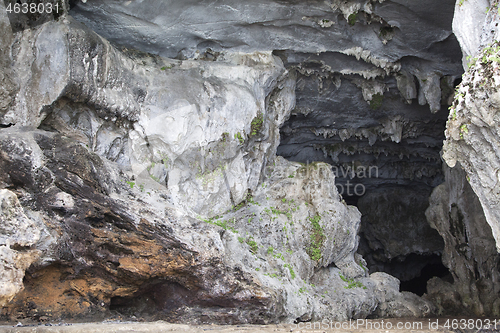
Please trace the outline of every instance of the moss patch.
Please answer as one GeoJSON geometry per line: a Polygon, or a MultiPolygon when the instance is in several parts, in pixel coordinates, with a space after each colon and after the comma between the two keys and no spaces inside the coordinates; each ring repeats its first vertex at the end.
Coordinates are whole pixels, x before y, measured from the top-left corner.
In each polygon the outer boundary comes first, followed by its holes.
{"type": "Polygon", "coordinates": [[[354,26],[357,21],[358,15],[358,13],[353,13],[349,15],[348,20],[348,24],[352,26],[354,26]]]}
{"type": "Polygon", "coordinates": [[[326,238],[324,234],[322,226],[320,224],[321,216],[317,214],[313,217],[310,217],[309,219],[311,223],[312,231],[310,236],[311,240],[311,244],[307,252],[311,259],[315,261],[319,261],[322,257],[321,249],[326,238]]]}
{"type": "Polygon", "coordinates": [[[372,96],[372,98],[369,103],[370,103],[370,108],[374,110],[378,109],[382,106],[383,100],[383,95],[377,93],[372,96]]]}

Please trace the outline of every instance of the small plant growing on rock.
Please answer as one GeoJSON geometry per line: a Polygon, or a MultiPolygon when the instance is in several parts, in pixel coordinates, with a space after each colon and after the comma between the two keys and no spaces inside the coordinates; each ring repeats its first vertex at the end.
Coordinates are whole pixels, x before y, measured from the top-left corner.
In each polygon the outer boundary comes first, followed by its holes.
{"type": "Polygon", "coordinates": [[[294,273],[293,267],[289,264],[287,263],[283,265],[285,266],[283,267],[288,268],[289,271],[292,279],[294,279],[296,276],[295,271],[294,273]]]}
{"type": "Polygon", "coordinates": [[[253,136],[257,134],[261,129],[263,125],[263,117],[262,113],[259,112],[257,116],[252,120],[251,125],[251,135],[253,136]]]}
{"type": "Polygon", "coordinates": [[[250,237],[246,239],[246,243],[250,246],[250,249],[253,254],[256,254],[258,250],[258,245],[255,241],[253,237],[250,237]]]}
{"type": "Polygon", "coordinates": [[[346,277],[339,273],[340,278],[349,285],[343,287],[346,289],[359,288],[367,289],[367,287],[363,285],[360,281],[356,281],[353,279],[347,279],[346,277]]]}
{"type": "Polygon", "coordinates": [[[348,24],[352,26],[354,26],[357,21],[358,13],[353,13],[348,16],[348,24]]]}
{"type": "Polygon", "coordinates": [[[460,127],[460,138],[463,139],[464,139],[464,133],[466,134],[470,133],[469,132],[467,125],[468,124],[462,124],[460,127]]]}
{"type": "Polygon", "coordinates": [[[382,105],[383,99],[383,95],[378,93],[372,96],[372,98],[369,103],[370,104],[370,108],[374,110],[379,109],[382,105]]]}
{"type": "Polygon", "coordinates": [[[323,232],[323,228],[320,224],[321,216],[317,214],[313,217],[308,218],[310,219],[312,229],[311,238],[311,244],[307,252],[312,260],[319,261],[322,257],[321,249],[323,245],[325,238],[326,238],[323,232]]]}
{"type": "Polygon", "coordinates": [[[238,132],[234,134],[234,138],[239,140],[239,143],[242,144],[244,143],[244,140],[240,132],[238,132]]]}

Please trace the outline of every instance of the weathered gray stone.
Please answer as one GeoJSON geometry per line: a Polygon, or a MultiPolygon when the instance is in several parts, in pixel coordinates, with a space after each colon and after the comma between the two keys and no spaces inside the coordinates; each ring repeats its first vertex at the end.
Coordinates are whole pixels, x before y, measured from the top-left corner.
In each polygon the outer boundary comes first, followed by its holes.
{"type": "MultiPolygon", "coordinates": [[[[189,322],[258,323],[359,318],[370,316],[426,316],[432,311],[427,302],[410,293],[399,293],[395,279],[385,276],[377,279],[369,278],[364,259],[357,253],[361,213],[340,198],[329,163],[303,165],[276,157],[282,125],[293,115],[283,129],[285,142],[295,151],[310,136],[326,139],[311,143],[313,150],[285,155],[302,155],[303,161],[317,152],[330,162],[352,162],[345,157],[362,152],[369,162],[382,153],[391,157],[374,161],[389,166],[381,173],[396,184],[433,186],[440,178],[438,153],[444,106],[454,79],[461,73],[453,51],[457,46],[449,28],[451,13],[449,1],[414,4],[403,1],[266,2],[180,3],[134,2],[91,1],[78,4],[71,14],[105,37],[101,37],[70,16],[0,38],[4,104],[0,105],[0,124],[14,128],[0,128],[0,188],[15,192],[28,219],[36,221],[40,236],[29,244],[37,256],[25,261],[5,246],[4,261],[15,266],[15,274],[4,280],[16,282],[9,292],[3,315],[6,319],[115,318],[119,316],[189,322]],[[327,149],[327,145],[343,142],[336,149],[327,149]],[[394,164],[405,157],[409,165],[394,164]],[[430,11],[429,22],[420,18],[430,11]]],[[[429,251],[429,244],[415,244],[406,253],[429,251]]],[[[374,179],[370,186],[379,187],[383,181],[374,179]]],[[[7,26],[4,11],[0,12],[1,23],[7,26]]]]}
{"type": "Polygon", "coordinates": [[[487,13],[487,9],[490,5],[489,0],[469,0],[465,1],[457,1],[453,21],[453,31],[459,41],[463,55],[463,63],[464,69],[467,69],[468,57],[474,57],[480,52],[481,42],[484,27],[483,22],[485,22],[487,13]]]}
{"type": "Polygon", "coordinates": [[[399,280],[385,273],[379,272],[370,274],[370,278],[375,281],[375,292],[381,301],[375,312],[375,314],[381,317],[390,317],[394,318],[411,317],[419,317],[431,315],[434,311],[434,307],[430,302],[420,298],[413,293],[405,292],[399,292],[399,280]]]}
{"type": "Polygon", "coordinates": [[[446,281],[440,281],[436,278],[428,284],[427,298],[433,301],[438,307],[438,311],[441,315],[448,314],[462,314],[473,313],[479,316],[494,316],[498,315],[500,300],[500,273],[498,264],[500,256],[496,252],[495,242],[478,198],[467,181],[465,173],[458,164],[453,170],[444,165],[446,182],[435,188],[429,200],[431,204],[425,213],[431,227],[437,230],[444,240],[445,245],[442,257],[443,263],[451,272],[453,279],[453,285],[446,281]],[[453,288],[454,292],[450,293],[453,288]],[[455,296],[455,292],[459,297],[455,296]]]}
{"type": "Polygon", "coordinates": [[[1,189],[0,192],[0,306],[5,306],[23,287],[23,279],[25,271],[39,256],[38,251],[29,249],[35,245],[40,238],[40,227],[33,221],[25,215],[16,195],[12,191],[5,189],[1,189]]]}
{"type": "MultiPolygon", "coordinates": [[[[491,228],[497,243],[497,248],[500,252],[500,193],[498,167],[500,163],[500,156],[497,148],[500,144],[498,140],[498,106],[500,101],[498,91],[498,72],[499,64],[497,60],[500,49],[497,42],[490,38],[490,46],[484,47],[474,60],[471,60],[471,68],[463,77],[463,81],[457,90],[454,103],[450,111],[446,132],[446,139],[443,149],[443,158],[450,167],[454,167],[458,161],[466,171],[468,179],[482,206],[487,221],[491,228]]],[[[491,37],[485,30],[489,28],[496,32],[499,28],[490,26],[499,19],[494,10],[488,13],[485,20],[482,37],[486,34],[491,37]]]]}

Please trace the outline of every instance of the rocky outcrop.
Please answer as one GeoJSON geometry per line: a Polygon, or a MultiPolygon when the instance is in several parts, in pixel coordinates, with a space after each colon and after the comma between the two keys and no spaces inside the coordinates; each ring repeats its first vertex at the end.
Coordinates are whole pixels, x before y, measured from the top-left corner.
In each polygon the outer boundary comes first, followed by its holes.
{"type": "MultiPolygon", "coordinates": [[[[1,282],[8,286],[2,296],[2,319],[39,321],[141,318],[198,323],[258,323],[363,318],[382,308],[381,315],[428,315],[434,310],[428,301],[398,293],[394,278],[385,275],[370,278],[363,258],[357,254],[360,211],[342,201],[335,186],[335,175],[328,164],[303,165],[276,157],[280,129],[295,105],[295,74],[284,67],[282,60],[267,49],[250,53],[218,52],[216,62],[205,59],[169,59],[135,50],[118,48],[67,15],[57,19],[23,31],[2,36],[2,60],[13,64],[7,74],[13,88],[4,94],[10,98],[0,113],[0,189],[2,207],[1,282]]],[[[5,14],[0,14],[4,27],[8,28],[5,14]]]]}
{"type": "Polygon", "coordinates": [[[498,264],[500,257],[496,251],[495,242],[477,196],[474,192],[466,179],[466,175],[458,163],[453,169],[444,166],[446,181],[434,189],[430,199],[430,205],[426,212],[429,223],[443,237],[445,245],[442,257],[443,262],[452,274],[453,280],[443,280],[436,277],[428,282],[427,293],[427,298],[437,305],[439,314],[459,314],[466,315],[472,313],[478,316],[498,316],[500,307],[500,273],[498,264]]]}
{"type": "MultiPolygon", "coordinates": [[[[28,319],[41,320],[105,318],[117,313],[126,318],[133,316],[151,319],[167,319],[172,321],[233,323],[242,322],[267,322],[331,318],[338,320],[366,317],[386,301],[375,294],[375,283],[366,276],[363,259],[355,254],[360,217],[358,210],[342,203],[333,184],[333,174],[327,165],[319,164],[307,167],[277,159],[267,179],[253,195],[224,215],[204,220],[190,216],[164,199],[162,208],[145,203],[148,198],[159,200],[169,192],[163,189],[147,193],[122,181],[120,167],[115,163],[103,159],[82,144],[60,134],[38,130],[4,129],[1,134],[3,184],[17,191],[26,209],[39,215],[45,228],[49,228],[54,237],[34,244],[34,250],[44,253],[35,257],[24,279],[24,288],[4,308],[3,317],[11,320],[28,319]],[[42,154],[27,154],[34,151],[42,154]]],[[[417,299],[424,306],[416,315],[428,315],[433,308],[430,304],[417,299]]],[[[398,305],[398,313],[406,314],[405,307],[414,308],[413,302],[398,305]]],[[[18,270],[23,273],[26,266],[18,270]]]]}
{"type": "Polygon", "coordinates": [[[500,303],[498,255],[499,246],[498,183],[497,125],[496,116],[498,105],[497,99],[498,74],[498,55],[500,48],[497,44],[499,15],[497,1],[457,1],[453,29],[460,43],[464,55],[463,62],[467,72],[463,75],[462,82],[456,89],[454,101],[449,113],[443,150],[443,158],[450,168],[444,166],[445,182],[434,189],[426,215],[431,226],[437,230],[444,239],[445,245],[442,258],[452,275],[452,280],[434,278],[427,283],[427,298],[435,303],[440,314],[467,314],[472,313],[478,316],[497,316],[500,303]]]}
{"type": "MultiPolygon", "coordinates": [[[[498,172],[499,160],[498,147],[500,143],[497,138],[498,127],[497,112],[499,103],[498,84],[499,77],[498,72],[499,65],[498,56],[500,49],[497,41],[499,32],[498,25],[499,20],[498,3],[494,2],[483,21],[475,21],[476,25],[481,27],[481,43],[472,45],[480,49],[470,49],[472,58],[467,59],[469,68],[455,94],[455,100],[450,112],[446,129],[446,139],[443,149],[443,158],[450,167],[454,167],[458,162],[466,171],[469,183],[478,197],[497,244],[497,250],[500,251],[500,200],[499,176],[498,172]]],[[[468,32],[461,31],[463,45],[467,46],[475,31],[468,32]]],[[[473,10],[468,5],[464,10],[473,10]]],[[[460,15],[475,15],[467,12],[460,15]]]]}
{"type": "Polygon", "coordinates": [[[408,317],[418,317],[422,313],[430,313],[434,310],[433,305],[420,298],[414,294],[409,292],[399,292],[399,280],[394,277],[382,272],[377,272],[370,275],[371,279],[375,281],[375,288],[377,296],[382,300],[381,304],[374,313],[381,317],[401,318],[408,317]]]}
{"type": "MultiPolygon", "coordinates": [[[[357,204],[357,200],[364,195],[370,196],[393,197],[394,190],[406,196],[405,202],[414,201],[421,211],[411,224],[416,227],[418,237],[399,239],[413,250],[406,254],[419,256],[423,263],[432,255],[439,256],[442,247],[437,246],[437,234],[428,227],[423,213],[428,205],[428,196],[433,188],[443,182],[440,152],[444,137],[443,132],[454,87],[463,73],[460,47],[451,29],[456,1],[326,1],[309,0],[296,2],[284,1],[254,1],[250,4],[235,0],[205,4],[180,2],[160,5],[153,1],[119,3],[102,0],[74,4],[71,15],[115,44],[128,49],[136,49],[182,60],[220,61],[230,52],[271,52],[280,58],[285,68],[296,77],[296,105],[280,130],[281,140],[277,154],[290,160],[303,163],[318,161],[329,163],[336,168],[337,186],[348,204],[357,204]],[[349,169],[376,167],[376,176],[350,177],[349,169]],[[358,185],[355,192],[347,189],[348,183],[358,185]],[[431,244],[421,244],[431,233],[431,244]]],[[[377,229],[381,217],[373,211],[391,211],[394,205],[389,201],[377,202],[377,209],[368,208],[376,201],[364,198],[363,229],[377,229]]],[[[377,246],[381,253],[377,262],[369,262],[371,269],[378,269],[392,259],[391,249],[377,246]]],[[[404,207],[391,220],[404,222],[407,217],[404,207]]],[[[391,238],[390,228],[382,228],[376,238],[391,238]]],[[[413,271],[406,277],[419,275],[420,268],[401,267],[400,271],[413,271]]],[[[191,193],[192,185],[187,183],[178,193],[191,193]]],[[[243,187],[237,189],[235,204],[241,197],[243,187]]],[[[198,213],[207,207],[196,207],[198,213]]],[[[155,164],[161,159],[155,156],[155,164]]]]}
{"type": "Polygon", "coordinates": [[[254,189],[261,177],[261,166],[273,155],[277,145],[278,127],[294,104],[293,83],[278,60],[269,53],[248,55],[228,55],[228,60],[214,63],[171,61],[138,54],[123,55],[99,36],[83,28],[68,16],[62,24],[49,23],[20,37],[18,48],[24,50],[12,55],[15,69],[14,75],[22,88],[13,100],[11,109],[3,115],[3,123],[39,127],[70,134],[101,154],[124,165],[129,165],[133,172],[146,177],[152,176],[171,190],[171,194],[176,204],[200,214],[207,215],[222,212],[243,199],[247,189],[254,189]],[[27,58],[35,59],[29,70],[17,63],[27,58]],[[250,155],[243,157],[243,148],[253,148],[250,155]],[[169,131],[164,133],[159,123],[169,127],[169,131]],[[248,172],[246,177],[241,178],[239,172],[248,172]],[[274,138],[263,143],[263,138],[274,138]],[[140,58],[141,64],[133,60],[140,58]],[[251,66],[255,61],[260,65],[251,66]]]}
{"type": "Polygon", "coordinates": [[[40,239],[41,234],[39,225],[26,216],[15,194],[7,189],[2,189],[0,192],[0,252],[0,260],[1,264],[0,271],[0,305],[3,306],[15,296],[23,287],[23,279],[26,269],[35,261],[40,257],[38,251],[33,251],[30,247],[34,246],[40,239]]]}

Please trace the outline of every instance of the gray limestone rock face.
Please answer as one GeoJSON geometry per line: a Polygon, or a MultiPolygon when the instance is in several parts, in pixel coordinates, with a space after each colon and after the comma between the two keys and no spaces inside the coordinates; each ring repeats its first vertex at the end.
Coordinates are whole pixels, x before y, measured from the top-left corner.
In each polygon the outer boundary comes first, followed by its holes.
{"type": "MultiPolygon", "coordinates": [[[[357,253],[360,212],[340,198],[330,165],[322,163],[303,165],[275,156],[280,137],[279,130],[295,105],[296,72],[285,69],[283,61],[269,50],[243,49],[217,53],[217,59],[168,59],[139,50],[119,48],[67,15],[2,40],[2,50],[10,50],[12,81],[18,90],[1,117],[0,142],[0,192],[9,203],[2,212],[7,218],[2,264],[16,274],[3,274],[0,281],[10,288],[3,299],[2,318],[13,321],[22,318],[53,321],[65,319],[94,320],[138,317],[192,323],[269,323],[332,319],[367,318],[383,301],[375,291],[376,283],[368,275],[364,259],[357,253]],[[11,231],[22,224],[25,230],[39,230],[27,238],[11,231]],[[32,254],[29,261],[19,255],[25,252],[32,254]]],[[[362,8],[356,3],[341,8],[346,15],[362,8]]],[[[405,313],[408,304],[398,303],[393,313],[405,313]]],[[[429,315],[423,307],[414,316],[429,315]]],[[[395,296],[408,298],[392,287],[395,296]]],[[[423,302],[415,295],[414,303],[423,302]]]]}
{"type": "Polygon", "coordinates": [[[14,56],[14,69],[20,89],[11,108],[3,117],[3,123],[39,127],[64,132],[80,140],[102,154],[131,168],[132,172],[149,181],[151,177],[163,186],[167,186],[177,204],[204,216],[217,214],[240,202],[248,189],[254,189],[262,177],[261,166],[274,155],[278,142],[279,128],[294,105],[294,80],[283,66],[280,59],[267,52],[251,54],[231,54],[219,62],[166,60],[148,55],[121,53],[99,36],[67,17],[60,23],[50,22],[22,36],[17,48],[26,50],[14,56]],[[18,63],[33,58],[34,63],[28,70],[18,63]]]}
{"type": "MultiPolygon", "coordinates": [[[[280,57],[285,68],[296,76],[296,105],[281,129],[278,154],[290,160],[304,163],[322,160],[344,171],[352,165],[378,168],[377,177],[352,178],[335,176],[337,184],[346,187],[347,180],[359,186],[360,193],[380,193],[388,197],[394,187],[418,201],[421,211],[411,224],[424,235],[431,233],[423,215],[431,189],[443,181],[440,155],[447,112],[454,86],[462,73],[460,47],[451,29],[455,8],[455,1],[293,1],[262,1],[243,3],[239,1],[177,2],[158,3],[151,1],[114,2],[102,0],[79,3],[71,9],[71,15],[116,45],[180,59],[223,60],[225,52],[271,52],[280,57]]],[[[427,252],[427,244],[420,244],[422,237],[412,238],[415,255],[439,253],[435,245],[427,252]]],[[[349,204],[356,204],[358,196],[341,191],[349,204]]],[[[378,203],[378,210],[391,211],[391,202],[378,203]]],[[[404,208],[392,220],[401,221],[407,217],[404,208]]],[[[379,237],[391,239],[390,228],[384,228],[379,237]]],[[[192,183],[178,191],[193,194],[192,183]]],[[[365,221],[381,219],[378,214],[364,217],[365,221]]],[[[221,191],[211,197],[227,201],[221,191]]],[[[435,232],[428,243],[439,243],[435,232]]],[[[166,178],[166,173],[159,170],[155,177],[166,178]]],[[[196,207],[197,212],[203,212],[207,207],[196,207]]],[[[419,275],[419,265],[411,275],[419,275]]],[[[243,192],[236,189],[236,199],[243,192]]],[[[366,209],[365,214],[375,211],[366,209]]]]}
{"type": "Polygon", "coordinates": [[[449,269],[453,277],[452,281],[447,281],[436,278],[428,282],[427,294],[426,298],[432,301],[437,306],[439,315],[450,314],[462,314],[473,313],[479,316],[497,316],[499,312],[500,298],[500,272],[498,264],[500,256],[496,251],[495,241],[482,209],[480,202],[466,178],[466,174],[458,164],[453,168],[444,167],[446,181],[434,189],[429,201],[430,205],[426,212],[427,218],[431,227],[437,230],[444,240],[445,244],[442,257],[443,262],[449,269]]]}
{"type": "Polygon", "coordinates": [[[476,56],[480,50],[481,44],[482,43],[481,38],[484,31],[484,24],[490,2],[486,0],[468,0],[466,1],[457,1],[453,22],[453,31],[459,41],[463,54],[463,61],[464,69],[467,69],[468,57],[476,56]]]}
{"type": "Polygon", "coordinates": [[[453,8],[446,5],[454,1],[433,2],[425,0],[413,5],[410,1],[319,1],[315,0],[301,1],[259,1],[247,3],[236,0],[202,2],[198,1],[182,2],[171,1],[163,3],[148,1],[122,3],[113,1],[100,0],[80,3],[71,10],[71,15],[114,43],[128,47],[169,57],[184,56],[190,57],[203,55],[207,50],[218,52],[225,50],[238,51],[249,53],[257,51],[288,50],[313,54],[325,52],[334,52],[357,55],[377,64],[391,63],[414,53],[423,58],[430,56],[429,48],[435,43],[447,39],[451,34],[450,30],[453,8]],[[372,21],[373,25],[363,24],[372,21]],[[425,21],[427,26],[420,25],[425,21]],[[382,27],[388,28],[387,32],[382,27]]]}
{"type": "MultiPolygon", "coordinates": [[[[356,253],[360,215],[357,209],[342,202],[333,184],[333,173],[325,163],[303,166],[277,158],[273,165],[268,165],[266,179],[246,200],[222,215],[208,219],[191,215],[168,199],[168,189],[161,187],[146,191],[123,181],[124,171],[118,164],[101,157],[80,142],[57,133],[31,129],[4,129],[0,134],[2,183],[20,193],[23,205],[42,216],[41,227],[46,235],[16,243],[29,244],[35,256],[31,261],[18,257],[9,258],[17,266],[18,278],[2,275],[2,283],[18,281],[17,289],[12,291],[2,314],[7,319],[44,317],[52,320],[113,318],[113,314],[196,323],[266,323],[280,321],[364,318],[386,301],[377,295],[385,289],[367,277],[365,261],[356,253]],[[20,291],[22,274],[32,264],[24,280],[24,290],[20,291]],[[26,306],[28,299],[36,303],[36,308],[26,306]],[[50,232],[58,234],[49,240],[50,232]]],[[[7,190],[1,190],[11,205],[2,205],[4,215],[9,215],[9,221],[26,220],[15,195],[7,190]]],[[[408,303],[390,306],[405,314],[408,303]]],[[[421,312],[412,312],[416,316],[429,315],[423,307],[421,312]]],[[[396,297],[404,297],[391,288],[396,297]]],[[[416,295],[415,304],[422,302],[416,295]]]]}
{"type": "Polygon", "coordinates": [[[39,255],[38,251],[31,249],[39,241],[41,232],[39,227],[36,223],[26,216],[20,203],[15,193],[3,188],[0,192],[0,264],[0,305],[4,307],[23,287],[23,278],[26,270],[32,263],[38,259],[39,255]]]}
{"type": "Polygon", "coordinates": [[[375,281],[375,292],[381,301],[375,312],[378,316],[383,317],[399,318],[408,317],[418,317],[432,314],[435,310],[434,305],[430,302],[419,297],[412,293],[406,292],[399,292],[399,280],[385,273],[379,272],[370,274],[370,278],[375,281]]]}
{"type": "Polygon", "coordinates": [[[494,9],[486,15],[484,22],[477,22],[478,26],[483,24],[481,50],[474,59],[469,59],[470,69],[464,74],[462,82],[456,91],[454,104],[450,110],[446,130],[446,139],[443,149],[443,158],[450,167],[454,167],[458,162],[466,171],[469,183],[478,197],[497,244],[497,248],[500,252],[500,241],[499,188],[498,183],[499,179],[498,168],[499,161],[497,132],[498,122],[498,72],[499,64],[497,60],[500,48],[494,38],[494,34],[498,32],[498,14],[494,9]]]}

